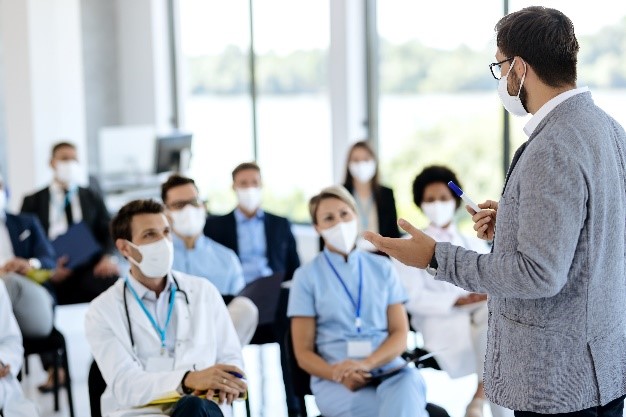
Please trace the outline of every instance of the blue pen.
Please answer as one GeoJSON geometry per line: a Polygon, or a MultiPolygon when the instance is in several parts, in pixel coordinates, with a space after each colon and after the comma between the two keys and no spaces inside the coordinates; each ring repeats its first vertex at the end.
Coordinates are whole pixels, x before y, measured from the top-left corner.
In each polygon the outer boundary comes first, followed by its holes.
{"type": "Polygon", "coordinates": [[[242,379],[244,378],[243,375],[233,371],[226,371],[230,374],[238,378],[242,379]]]}
{"type": "Polygon", "coordinates": [[[481,210],[457,185],[452,181],[448,181],[448,185],[455,193],[460,198],[476,212],[478,212],[481,210]]]}

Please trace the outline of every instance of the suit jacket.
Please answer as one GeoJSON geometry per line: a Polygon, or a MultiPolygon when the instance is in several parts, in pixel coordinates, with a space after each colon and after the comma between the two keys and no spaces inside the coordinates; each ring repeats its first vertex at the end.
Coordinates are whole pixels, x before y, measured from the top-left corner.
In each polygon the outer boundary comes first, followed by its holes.
{"type": "MultiPolygon", "coordinates": [[[[400,233],[397,224],[397,214],[394,197],[392,189],[384,186],[380,186],[378,192],[374,194],[374,201],[376,205],[379,229],[379,233],[383,236],[387,237],[396,238],[400,237],[400,233]]],[[[354,191],[353,186],[348,184],[343,184],[352,195],[354,191]]]]}
{"type": "Polygon", "coordinates": [[[560,103],[544,117],[530,136],[517,163],[511,170],[497,210],[495,239],[493,253],[481,255],[447,243],[437,243],[435,252],[438,263],[436,278],[456,284],[470,291],[489,294],[488,340],[485,365],[485,392],[490,400],[507,408],[546,414],[565,413],[606,404],[626,393],[626,286],[624,281],[626,276],[626,134],[621,126],[594,104],[589,92],[577,94],[560,103]]]}
{"type": "MultiPolygon", "coordinates": [[[[268,264],[274,273],[284,273],[284,280],[290,280],[294,272],[300,265],[300,261],[297,252],[295,239],[292,232],[290,223],[286,218],[265,212],[264,221],[266,240],[268,264]]],[[[237,225],[234,211],[222,216],[209,217],[206,222],[204,230],[205,235],[223,245],[233,250],[239,256],[238,248],[237,225]]]]}
{"type": "Polygon", "coordinates": [[[6,225],[11,241],[15,256],[26,259],[35,258],[41,262],[42,268],[47,269],[54,269],[56,257],[53,247],[46,236],[40,223],[34,215],[28,214],[15,215],[6,213],[6,225]]]}
{"type": "MultiPolygon", "coordinates": [[[[111,254],[114,252],[114,246],[109,231],[110,217],[102,198],[90,189],[79,187],[78,194],[82,212],[83,221],[91,230],[95,238],[100,244],[105,252],[111,254]]],[[[21,213],[31,213],[37,216],[47,234],[50,224],[49,218],[50,206],[50,192],[48,187],[24,198],[21,213]]]]}

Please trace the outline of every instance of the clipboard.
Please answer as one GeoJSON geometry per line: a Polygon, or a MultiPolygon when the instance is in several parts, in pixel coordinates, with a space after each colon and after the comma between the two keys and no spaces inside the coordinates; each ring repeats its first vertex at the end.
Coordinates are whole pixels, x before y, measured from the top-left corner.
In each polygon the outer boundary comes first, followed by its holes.
{"type": "Polygon", "coordinates": [[[423,361],[430,358],[436,356],[444,350],[440,350],[436,352],[431,352],[427,354],[417,357],[411,359],[406,361],[402,364],[398,366],[389,369],[383,370],[373,370],[369,375],[372,379],[372,383],[376,384],[381,382],[390,377],[394,376],[402,370],[406,368],[411,364],[418,364],[423,361]]]}
{"type": "Polygon", "coordinates": [[[69,259],[66,268],[70,269],[74,269],[87,263],[95,256],[101,252],[102,248],[87,225],[83,221],[70,226],[65,234],[59,236],[51,242],[58,257],[66,255],[69,259]]]}

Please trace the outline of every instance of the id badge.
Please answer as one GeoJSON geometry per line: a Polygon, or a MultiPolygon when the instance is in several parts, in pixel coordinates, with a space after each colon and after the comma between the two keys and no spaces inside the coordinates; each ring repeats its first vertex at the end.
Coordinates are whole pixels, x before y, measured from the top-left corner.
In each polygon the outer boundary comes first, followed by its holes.
{"type": "Polygon", "coordinates": [[[146,372],[155,372],[172,371],[174,367],[174,358],[170,357],[166,354],[165,355],[155,356],[148,358],[146,364],[146,372]]]}
{"type": "Polygon", "coordinates": [[[347,340],[347,356],[354,359],[365,358],[369,356],[373,351],[372,341],[368,339],[364,338],[355,338],[347,340]]]}

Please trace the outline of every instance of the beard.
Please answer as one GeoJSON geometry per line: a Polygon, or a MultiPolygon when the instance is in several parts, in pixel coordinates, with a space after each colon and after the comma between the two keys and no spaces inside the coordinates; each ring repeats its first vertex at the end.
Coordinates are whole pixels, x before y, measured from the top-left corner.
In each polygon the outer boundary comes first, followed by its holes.
{"type": "Polygon", "coordinates": [[[520,89],[521,80],[513,70],[511,72],[508,78],[512,81],[513,92],[509,89],[510,85],[507,83],[507,89],[510,96],[515,96],[519,93],[519,97],[522,105],[528,113],[527,100],[528,102],[528,95],[526,87],[522,85],[520,89]]]}

